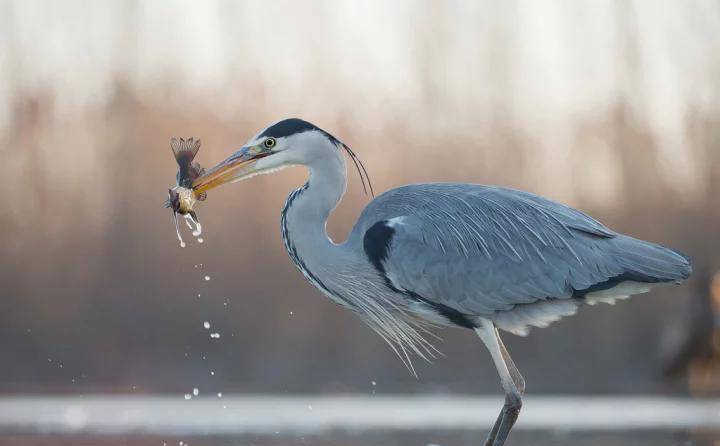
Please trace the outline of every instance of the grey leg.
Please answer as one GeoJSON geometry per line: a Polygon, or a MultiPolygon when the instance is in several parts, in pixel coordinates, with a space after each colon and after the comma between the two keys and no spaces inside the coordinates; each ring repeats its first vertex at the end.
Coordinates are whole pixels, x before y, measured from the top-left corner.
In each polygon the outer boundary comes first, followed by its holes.
{"type": "Polygon", "coordinates": [[[525,381],[523,377],[515,365],[499,335],[498,329],[495,329],[496,338],[500,347],[503,358],[508,368],[517,389],[522,396],[525,392],[525,381]]]}
{"type": "Polygon", "coordinates": [[[505,405],[500,412],[495,422],[484,443],[483,446],[492,446],[494,445],[498,430],[502,422],[505,415],[505,405]]]}
{"type": "Polygon", "coordinates": [[[498,372],[505,394],[505,403],[497,419],[484,444],[486,446],[503,446],[510,431],[518,418],[522,403],[522,395],[525,390],[525,382],[509,355],[501,340],[497,331],[491,321],[486,320],[475,330],[490,352],[498,372]]]}
{"type": "Polygon", "coordinates": [[[515,395],[507,394],[506,396],[505,403],[501,412],[503,416],[501,423],[497,430],[496,436],[494,440],[493,446],[503,446],[507,438],[519,415],[522,405],[521,395],[515,395]]]}

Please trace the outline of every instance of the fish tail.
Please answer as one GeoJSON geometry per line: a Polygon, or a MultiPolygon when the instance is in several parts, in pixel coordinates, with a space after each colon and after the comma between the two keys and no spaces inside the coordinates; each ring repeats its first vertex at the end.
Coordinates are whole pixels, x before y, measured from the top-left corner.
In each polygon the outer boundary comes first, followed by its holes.
{"type": "Polygon", "coordinates": [[[171,138],[171,147],[178,164],[182,165],[189,166],[197,154],[201,144],[201,139],[196,139],[192,138],[187,139],[181,138],[171,138]]]}

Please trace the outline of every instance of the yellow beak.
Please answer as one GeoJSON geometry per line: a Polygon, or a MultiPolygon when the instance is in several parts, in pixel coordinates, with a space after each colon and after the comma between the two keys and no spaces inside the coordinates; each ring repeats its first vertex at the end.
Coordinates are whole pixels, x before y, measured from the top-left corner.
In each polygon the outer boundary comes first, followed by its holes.
{"type": "Polygon", "coordinates": [[[234,180],[251,172],[254,164],[260,159],[270,154],[272,152],[258,152],[252,147],[245,147],[209,170],[203,175],[197,178],[191,185],[196,197],[209,190],[234,180]]]}

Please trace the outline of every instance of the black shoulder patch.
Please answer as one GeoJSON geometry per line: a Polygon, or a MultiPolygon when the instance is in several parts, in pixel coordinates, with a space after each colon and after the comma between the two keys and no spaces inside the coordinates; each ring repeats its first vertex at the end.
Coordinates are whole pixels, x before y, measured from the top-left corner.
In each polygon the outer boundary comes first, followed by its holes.
{"type": "Polygon", "coordinates": [[[381,274],[385,275],[385,270],[383,262],[387,257],[390,244],[395,232],[393,228],[387,225],[387,220],[383,220],[376,223],[366,231],[363,240],[363,248],[371,263],[381,274]]]}
{"type": "Polygon", "coordinates": [[[410,298],[431,308],[436,312],[445,318],[451,323],[457,326],[471,329],[477,326],[470,317],[454,309],[442,304],[433,302],[424,298],[411,290],[400,290],[392,283],[387,275],[383,263],[387,258],[391,242],[396,231],[389,225],[387,220],[382,220],[371,226],[365,233],[363,240],[363,248],[370,262],[385,280],[387,286],[393,291],[404,294],[410,298]]]}
{"type": "Polygon", "coordinates": [[[314,130],[323,130],[308,122],[298,118],[290,118],[281,121],[267,128],[259,137],[272,137],[277,138],[286,137],[298,133],[314,130]]]}

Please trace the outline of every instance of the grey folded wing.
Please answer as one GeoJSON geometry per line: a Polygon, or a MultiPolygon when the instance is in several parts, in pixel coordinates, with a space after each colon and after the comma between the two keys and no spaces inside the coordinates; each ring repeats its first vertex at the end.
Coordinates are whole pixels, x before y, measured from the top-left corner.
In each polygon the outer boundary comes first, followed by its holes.
{"type": "Polygon", "coordinates": [[[373,201],[360,220],[364,226],[364,248],[370,259],[391,287],[467,315],[486,316],[522,305],[546,300],[580,298],[590,292],[608,289],[626,281],[652,283],[674,281],[685,279],[691,270],[686,257],[664,247],[618,234],[579,211],[529,193],[496,187],[464,184],[427,184],[402,187],[389,192],[373,201]]]}

